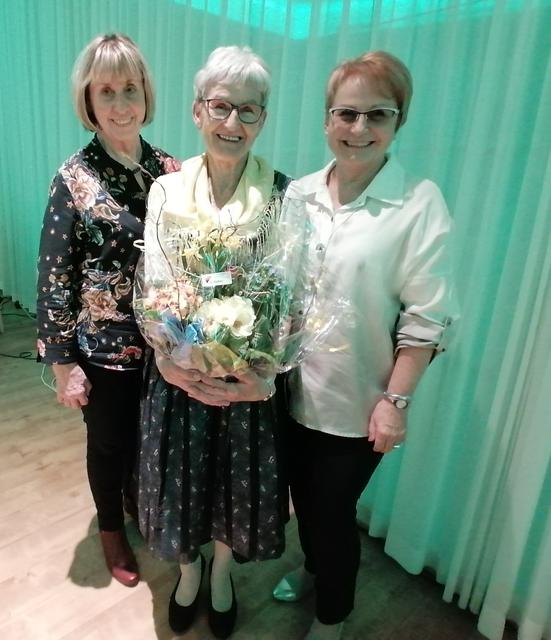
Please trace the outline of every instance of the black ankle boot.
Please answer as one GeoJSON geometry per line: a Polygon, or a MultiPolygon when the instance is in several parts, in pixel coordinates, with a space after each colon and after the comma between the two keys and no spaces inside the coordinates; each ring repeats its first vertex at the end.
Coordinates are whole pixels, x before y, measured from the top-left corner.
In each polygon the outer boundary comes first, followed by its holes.
{"type": "Polygon", "coordinates": [[[233,580],[230,573],[230,579],[232,591],[232,603],[229,611],[220,612],[214,609],[212,602],[212,595],[210,587],[210,582],[212,571],[213,560],[211,559],[209,567],[209,591],[208,614],[208,620],[211,631],[216,638],[223,640],[229,637],[233,632],[235,625],[237,613],[237,604],[233,580]]]}
{"type": "Polygon", "coordinates": [[[175,597],[181,578],[181,574],[174,588],[169,602],[168,613],[168,618],[170,627],[174,633],[182,634],[193,624],[195,618],[199,596],[201,583],[203,578],[206,562],[202,554],[200,554],[201,562],[201,575],[196,596],[192,603],[186,606],[177,604],[175,597]]]}

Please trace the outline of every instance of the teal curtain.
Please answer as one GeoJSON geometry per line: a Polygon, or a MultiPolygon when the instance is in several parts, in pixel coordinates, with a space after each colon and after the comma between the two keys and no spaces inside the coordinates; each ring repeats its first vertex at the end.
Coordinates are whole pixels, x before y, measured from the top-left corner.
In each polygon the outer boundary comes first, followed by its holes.
{"type": "Polygon", "coordinates": [[[266,58],[273,70],[274,84],[267,125],[256,149],[281,169],[297,177],[320,167],[329,157],[322,130],[324,81],[336,61],[375,48],[387,49],[407,62],[415,79],[415,91],[410,117],[394,148],[408,169],[434,179],[442,188],[456,222],[455,264],[462,317],[450,352],[434,360],[415,397],[406,448],[387,456],[359,503],[359,518],[373,535],[386,537],[386,551],[411,573],[430,566],[443,586],[443,597],[479,614],[479,630],[490,639],[500,639],[506,618],[517,622],[521,640],[551,639],[551,435],[547,404],[551,391],[551,277],[551,125],[551,0],[194,0],[3,0],[0,4],[0,66],[3,83],[0,114],[0,290],[34,309],[35,258],[49,180],[61,162],[90,138],[72,114],[68,78],[76,54],[96,33],[122,31],[134,38],[147,56],[157,85],[158,109],[154,123],[143,133],[148,140],[183,158],[199,152],[201,144],[190,118],[193,75],[213,48],[222,44],[248,44],[266,58]]]}

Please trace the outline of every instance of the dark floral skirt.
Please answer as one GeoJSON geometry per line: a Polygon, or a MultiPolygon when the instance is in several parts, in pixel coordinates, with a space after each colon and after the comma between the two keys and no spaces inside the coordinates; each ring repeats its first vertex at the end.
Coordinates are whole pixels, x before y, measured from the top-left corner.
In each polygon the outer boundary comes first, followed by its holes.
{"type": "Polygon", "coordinates": [[[142,407],[138,481],[138,503],[140,528],[148,547],[156,557],[187,563],[196,560],[200,546],[212,540],[221,541],[231,548],[237,561],[260,560],[280,557],[285,547],[284,527],[288,517],[288,494],[283,461],[283,447],[278,434],[275,398],[265,402],[235,403],[226,408],[210,407],[192,399],[183,391],[165,382],[160,374],[150,352],[145,370],[145,394],[142,407]]]}

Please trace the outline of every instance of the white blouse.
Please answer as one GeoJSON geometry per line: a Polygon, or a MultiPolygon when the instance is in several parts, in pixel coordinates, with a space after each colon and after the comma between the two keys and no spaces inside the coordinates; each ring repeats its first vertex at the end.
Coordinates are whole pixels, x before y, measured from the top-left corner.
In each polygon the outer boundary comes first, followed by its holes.
{"type": "Polygon", "coordinates": [[[368,419],[391,375],[396,350],[406,346],[444,350],[444,331],[456,313],[450,280],[449,235],[452,225],[442,194],[433,181],[409,177],[394,156],[389,156],[387,162],[362,194],[355,200],[334,211],[327,185],[327,176],[334,162],[323,169],[291,183],[286,196],[301,201],[313,225],[310,258],[313,262],[318,284],[318,295],[323,307],[332,309],[337,319],[322,346],[309,356],[290,377],[291,413],[298,422],[310,428],[341,436],[362,437],[367,435],[368,419]]]}

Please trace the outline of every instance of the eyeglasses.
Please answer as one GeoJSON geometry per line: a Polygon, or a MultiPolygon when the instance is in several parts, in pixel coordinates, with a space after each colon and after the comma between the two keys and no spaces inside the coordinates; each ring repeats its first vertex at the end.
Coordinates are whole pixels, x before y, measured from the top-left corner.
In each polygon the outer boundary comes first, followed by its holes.
{"type": "Polygon", "coordinates": [[[396,115],[400,113],[400,109],[389,107],[378,107],[365,112],[359,111],[351,108],[339,107],[335,107],[328,110],[336,124],[349,125],[355,124],[360,116],[364,116],[366,121],[367,126],[376,127],[383,127],[393,119],[396,115]]]}
{"type": "Polygon", "coordinates": [[[205,103],[210,117],[216,120],[226,120],[235,109],[240,121],[245,124],[253,124],[259,121],[265,107],[252,103],[237,105],[225,100],[213,98],[214,99],[204,99],[200,101],[205,103]]]}

